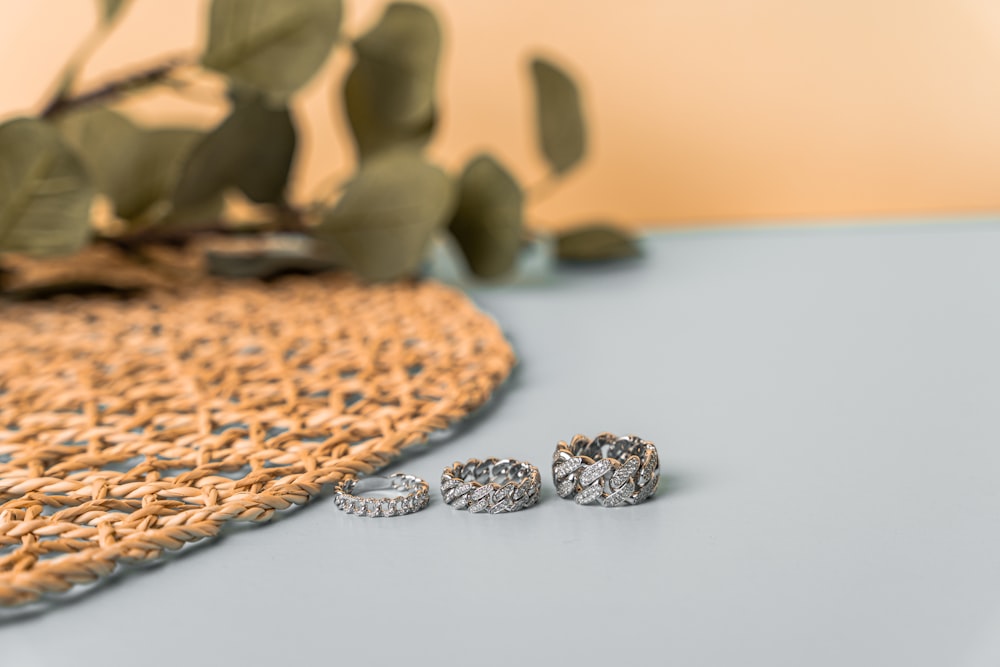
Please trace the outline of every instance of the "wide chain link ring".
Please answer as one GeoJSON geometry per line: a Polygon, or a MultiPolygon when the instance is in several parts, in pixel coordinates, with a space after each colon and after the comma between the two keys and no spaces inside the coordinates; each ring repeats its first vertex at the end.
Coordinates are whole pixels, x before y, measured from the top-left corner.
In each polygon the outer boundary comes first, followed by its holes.
{"type": "Polygon", "coordinates": [[[576,435],[569,444],[562,441],[558,443],[553,459],[552,469],[558,495],[563,498],[574,498],[578,504],[589,504],[597,502],[606,507],[640,504],[655,494],[660,478],[658,453],[653,443],[634,436],[619,437],[609,433],[601,433],[592,440],[583,435],[576,435]]]}
{"type": "Polygon", "coordinates": [[[490,457],[484,460],[472,459],[464,463],[458,461],[443,471],[441,482],[441,491],[444,502],[456,509],[467,509],[471,512],[496,514],[512,512],[527,508],[538,502],[541,485],[541,474],[536,466],[511,459],[499,459],[490,457]]]}

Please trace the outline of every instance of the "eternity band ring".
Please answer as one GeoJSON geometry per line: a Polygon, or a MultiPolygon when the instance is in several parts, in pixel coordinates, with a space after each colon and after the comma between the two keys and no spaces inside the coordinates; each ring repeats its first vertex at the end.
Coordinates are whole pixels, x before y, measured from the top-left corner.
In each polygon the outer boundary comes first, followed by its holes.
{"type": "Polygon", "coordinates": [[[335,505],[350,514],[369,517],[389,517],[410,514],[425,508],[429,502],[429,485],[424,480],[409,474],[398,473],[386,476],[371,476],[358,479],[351,477],[340,482],[335,488],[335,505]],[[385,490],[400,491],[402,495],[395,497],[372,497],[363,495],[370,492],[385,490]]]}
{"type": "Polygon", "coordinates": [[[659,482],[659,468],[658,453],[653,443],[634,436],[618,437],[609,433],[601,433],[592,440],[583,435],[576,435],[569,444],[562,441],[558,443],[553,459],[552,469],[558,495],[564,499],[574,498],[578,504],[590,504],[596,501],[605,507],[640,504],[654,494],[659,482]]]}
{"type": "Polygon", "coordinates": [[[471,459],[464,463],[457,462],[444,470],[441,480],[441,491],[444,502],[456,509],[467,509],[471,512],[497,514],[517,511],[531,506],[538,502],[541,485],[541,476],[536,466],[511,459],[499,459],[490,457],[484,460],[471,459]]]}

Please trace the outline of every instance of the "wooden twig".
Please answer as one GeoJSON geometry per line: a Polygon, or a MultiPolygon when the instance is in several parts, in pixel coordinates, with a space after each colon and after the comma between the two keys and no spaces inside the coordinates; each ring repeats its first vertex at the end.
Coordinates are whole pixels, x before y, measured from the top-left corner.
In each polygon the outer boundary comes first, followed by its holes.
{"type": "Polygon", "coordinates": [[[95,89],[71,96],[60,95],[54,98],[39,115],[43,118],[50,118],[72,109],[98,102],[113,100],[123,95],[162,81],[179,68],[191,64],[188,58],[172,58],[158,65],[114,81],[109,82],[95,89]]]}

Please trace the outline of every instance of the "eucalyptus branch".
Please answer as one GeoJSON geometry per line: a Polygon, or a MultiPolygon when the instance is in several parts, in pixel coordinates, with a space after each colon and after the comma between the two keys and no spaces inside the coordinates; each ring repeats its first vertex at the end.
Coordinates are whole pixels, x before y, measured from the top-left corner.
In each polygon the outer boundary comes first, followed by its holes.
{"type": "Polygon", "coordinates": [[[91,54],[104,40],[110,32],[112,24],[101,21],[95,27],[87,36],[72,55],[59,74],[55,88],[55,92],[51,101],[46,105],[46,109],[52,108],[67,98],[81,69],[91,54]]]}
{"type": "Polygon", "coordinates": [[[253,226],[248,225],[236,226],[222,220],[217,220],[197,226],[182,228],[173,228],[155,227],[145,228],[131,233],[118,236],[102,236],[101,240],[127,251],[135,250],[144,246],[155,245],[183,246],[198,237],[209,235],[216,236],[248,236],[264,231],[274,231],[273,225],[253,226]]]}
{"type": "Polygon", "coordinates": [[[189,57],[175,57],[155,66],[107,83],[97,88],[73,96],[57,95],[39,115],[43,118],[50,118],[75,108],[103,101],[109,101],[143,88],[162,82],[170,76],[178,69],[193,63],[189,57]]]}

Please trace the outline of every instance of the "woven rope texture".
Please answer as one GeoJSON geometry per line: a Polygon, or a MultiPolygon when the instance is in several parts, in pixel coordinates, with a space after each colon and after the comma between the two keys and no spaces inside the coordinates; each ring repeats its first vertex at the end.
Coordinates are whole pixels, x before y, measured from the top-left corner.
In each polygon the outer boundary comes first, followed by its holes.
{"type": "Polygon", "coordinates": [[[187,543],[215,536],[228,521],[266,521],[277,511],[310,501],[327,484],[381,468],[404,449],[455,423],[485,402],[510,373],[515,356],[496,324],[457,292],[433,282],[365,287],[342,275],[318,278],[289,278],[270,284],[208,281],[186,294],[155,292],[137,299],[71,297],[43,303],[0,303],[0,605],[20,604],[107,576],[120,564],[154,560],[187,543]]]}

